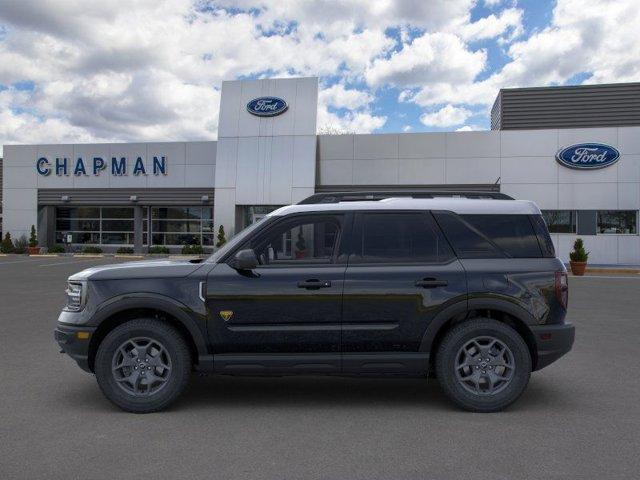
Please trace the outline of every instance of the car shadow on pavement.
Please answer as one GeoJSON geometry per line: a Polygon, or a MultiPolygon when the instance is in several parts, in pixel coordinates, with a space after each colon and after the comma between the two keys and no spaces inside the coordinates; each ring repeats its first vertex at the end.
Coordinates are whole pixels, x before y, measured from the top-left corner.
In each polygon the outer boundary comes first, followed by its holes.
{"type": "MultiPolygon", "coordinates": [[[[460,411],[442,393],[436,379],[404,378],[346,378],[314,376],[288,377],[241,377],[215,376],[201,377],[194,375],[187,390],[170,409],[174,413],[211,409],[274,408],[325,408],[329,407],[346,408],[384,408],[413,407],[437,412],[460,411]]],[[[564,395],[545,382],[532,380],[528,388],[520,399],[507,410],[511,412],[536,411],[551,408],[555,410],[574,409],[564,395]]],[[[95,382],[84,382],[72,391],[68,389],[63,392],[65,405],[81,410],[119,411],[104,398],[95,382]]]]}

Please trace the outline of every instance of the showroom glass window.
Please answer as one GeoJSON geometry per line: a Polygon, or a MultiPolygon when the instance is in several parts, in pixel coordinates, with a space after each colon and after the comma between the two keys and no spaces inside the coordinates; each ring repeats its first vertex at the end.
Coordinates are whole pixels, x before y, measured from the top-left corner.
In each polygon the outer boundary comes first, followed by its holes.
{"type": "Polygon", "coordinates": [[[151,236],[153,245],[161,245],[174,246],[199,244],[206,246],[214,246],[213,208],[206,206],[176,206],[174,207],[151,207],[151,236]]]}
{"type": "Polygon", "coordinates": [[[134,245],[134,207],[56,207],[56,230],[55,235],[57,243],[64,243],[64,235],[71,235],[73,244],[134,245]]]}
{"type": "Polygon", "coordinates": [[[621,211],[609,210],[602,210],[597,212],[597,234],[637,234],[637,211],[625,210],[621,211]]]}
{"type": "Polygon", "coordinates": [[[542,214],[547,225],[550,233],[576,233],[577,229],[577,218],[576,211],[570,210],[543,210],[542,214]]]}

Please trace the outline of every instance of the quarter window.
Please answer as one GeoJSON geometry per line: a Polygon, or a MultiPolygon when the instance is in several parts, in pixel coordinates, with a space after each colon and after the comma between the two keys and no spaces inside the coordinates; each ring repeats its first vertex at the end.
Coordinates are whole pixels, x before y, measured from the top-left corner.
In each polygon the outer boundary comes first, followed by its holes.
{"type": "Polygon", "coordinates": [[[600,234],[637,234],[637,211],[625,211],[605,210],[597,212],[597,232],[600,234]]]}
{"type": "Polygon", "coordinates": [[[453,254],[444,237],[430,215],[425,213],[397,213],[371,213],[362,215],[356,235],[357,240],[354,250],[355,256],[354,261],[365,263],[441,263],[451,259],[453,254]]]}
{"type": "Polygon", "coordinates": [[[541,250],[534,230],[528,215],[503,215],[491,214],[489,215],[462,215],[463,219],[493,242],[509,256],[515,258],[537,258],[542,256],[541,250]]]}

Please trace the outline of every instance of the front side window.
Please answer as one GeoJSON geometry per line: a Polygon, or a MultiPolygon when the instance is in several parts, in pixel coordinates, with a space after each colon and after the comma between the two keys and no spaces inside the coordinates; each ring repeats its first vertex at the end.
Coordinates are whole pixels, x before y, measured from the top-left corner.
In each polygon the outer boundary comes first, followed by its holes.
{"type": "Polygon", "coordinates": [[[336,250],[340,229],[339,221],[335,218],[323,217],[312,218],[307,217],[283,222],[268,231],[263,238],[259,238],[247,248],[253,248],[261,265],[298,264],[307,263],[331,263],[336,250]]]}
{"type": "Polygon", "coordinates": [[[429,214],[421,212],[413,213],[367,213],[360,216],[356,237],[353,262],[358,263],[442,263],[451,259],[453,255],[448,244],[429,214]]]}
{"type": "Polygon", "coordinates": [[[576,219],[577,218],[576,211],[570,210],[543,210],[542,214],[547,225],[550,233],[576,233],[577,224],[576,219]]]}
{"type": "Polygon", "coordinates": [[[637,212],[629,210],[623,211],[605,210],[597,212],[597,232],[600,234],[637,234],[637,212]]]}

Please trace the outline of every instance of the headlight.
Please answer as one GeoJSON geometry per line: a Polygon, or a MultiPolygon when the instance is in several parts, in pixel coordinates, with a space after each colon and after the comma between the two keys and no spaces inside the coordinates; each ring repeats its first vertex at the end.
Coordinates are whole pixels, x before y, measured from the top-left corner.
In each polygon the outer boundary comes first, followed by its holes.
{"type": "Polygon", "coordinates": [[[77,282],[68,282],[66,291],[67,299],[67,303],[65,307],[66,310],[75,312],[79,311],[83,309],[86,302],[86,287],[83,283],[77,282]]]}

